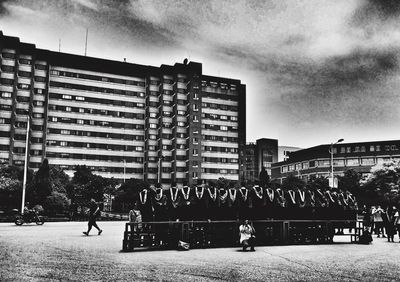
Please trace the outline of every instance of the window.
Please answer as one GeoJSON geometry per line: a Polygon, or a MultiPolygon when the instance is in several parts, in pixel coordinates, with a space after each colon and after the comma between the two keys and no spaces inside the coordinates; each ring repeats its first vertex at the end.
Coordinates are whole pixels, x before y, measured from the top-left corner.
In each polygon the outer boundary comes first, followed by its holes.
{"type": "Polygon", "coordinates": [[[360,150],[359,146],[355,146],[354,151],[355,152],[359,152],[360,150]]]}
{"type": "Polygon", "coordinates": [[[34,105],[40,107],[44,105],[43,101],[34,101],[34,105]]]}
{"type": "Polygon", "coordinates": [[[345,147],[341,147],[340,152],[341,154],[342,152],[342,154],[346,152],[346,151],[345,147]]]}
{"type": "Polygon", "coordinates": [[[86,111],[82,108],[79,108],[78,112],[80,113],[84,113],[86,111]]]}
{"type": "Polygon", "coordinates": [[[220,126],[220,130],[225,131],[229,130],[228,129],[228,127],[226,126],[220,126]]]}
{"type": "Polygon", "coordinates": [[[72,96],[70,95],[62,95],[62,99],[71,100],[72,98],[72,96]]]}
{"type": "Polygon", "coordinates": [[[70,135],[70,131],[68,130],[61,130],[61,132],[59,133],[66,135],[70,135]]]}
{"type": "Polygon", "coordinates": [[[361,152],[366,152],[366,150],[365,146],[361,146],[361,152]]]}
{"type": "Polygon", "coordinates": [[[396,145],[391,145],[391,149],[392,151],[397,150],[397,149],[396,145]]]}
{"type": "Polygon", "coordinates": [[[351,153],[351,147],[346,147],[346,153],[351,153]]]}
{"type": "Polygon", "coordinates": [[[11,92],[1,92],[1,97],[4,98],[11,98],[12,94],[11,92]]]}
{"type": "Polygon", "coordinates": [[[60,146],[63,146],[64,147],[68,145],[69,144],[65,141],[60,141],[60,146]]]}
{"type": "Polygon", "coordinates": [[[85,98],[80,96],[76,96],[75,99],[76,100],[80,101],[84,101],[85,99],[85,98]]]}
{"type": "Polygon", "coordinates": [[[374,152],[375,150],[375,148],[372,144],[370,147],[370,152],[374,152]]]}
{"type": "Polygon", "coordinates": [[[43,114],[41,113],[34,113],[33,116],[35,118],[43,118],[43,114]]]}
{"type": "Polygon", "coordinates": [[[197,104],[193,104],[193,111],[198,111],[199,109],[197,104]]]}
{"type": "Polygon", "coordinates": [[[193,122],[198,122],[199,121],[198,116],[194,115],[193,118],[193,122]]]}
{"type": "Polygon", "coordinates": [[[177,125],[183,127],[185,126],[185,123],[183,122],[177,122],[177,125]]]}
{"type": "Polygon", "coordinates": [[[59,76],[60,74],[60,72],[56,70],[51,70],[50,73],[52,75],[59,76]]]}
{"type": "Polygon", "coordinates": [[[193,138],[193,144],[198,144],[198,138],[194,137],[196,138],[193,138]]]}
{"type": "Polygon", "coordinates": [[[149,127],[153,129],[156,129],[157,127],[157,125],[153,123],[150,123],[149,127]]]}
{"type": "Polygon", "coordinates": [[[347,159],[347,166],[358,166],[359,164],[359,159],[357,158],[353,158],[351,159],[347,159]]]}
{"type": "Polygon", "coordinates": [[[79,124],[83,125],[84,124],[84,120],[78,119],[77,122],[77,124],[79,124]]]}
{"type": "Polygon", "coordinates": [[[193,149],[193,156],[197,156],[198,154],[198,150],[197,149],[193,149]]]}
{"type": "Polygon", "coordinates": [[[141,146],[136,146],[136,151],[143,151],[143,147],[141,146]]]}
{"type": "Polygon", "coordinates": [[[43,89],[37,88],[35,88],[35,94],[43,94],[43,89]]]}
{"type": "Polygon", "coordinates": [[[337,154],[337,148],[335,147],[332,148],[332,153],[335,154],[337,154]]]}
{"type": "Polygon", "coordinates": [[[390,145],[386,145],[385,147],[385,151],[390,151],[390,145]]]}
{"type": "Polygon", "coordinates": [[[157,117],[157,113],[153,112],[150,112],[149,115],[150,118],[156,118],[157,117]]]}
{"type": "Polygon", "coordinates": [[[18,82],[18,87],[17,85],[18,89],[30,90],[28,89],[30,89],[30,85],[29,84],[19,83],[18,82]]]}
{"type": "Polygon", "coordinates": [[[72,108],[71,110],[71,107],[67,106],[66,108],[65,106],[65,111],[70,112],[71,112],[72,108]]]}
{"type": "Polygon", "coordinates": [[[376,145],[376,151],[381,151],[380,145],[376,145]]]}
{"type": "Polygon", "coordinates": [[[374,158],[362,158],[361,161],[362,165],[374,165],[374,158]]]}

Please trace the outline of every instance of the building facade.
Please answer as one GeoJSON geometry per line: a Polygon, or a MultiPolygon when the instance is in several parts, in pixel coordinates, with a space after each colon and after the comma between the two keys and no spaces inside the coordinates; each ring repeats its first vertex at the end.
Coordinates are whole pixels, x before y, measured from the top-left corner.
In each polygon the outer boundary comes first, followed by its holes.
{"type": "Polygon", "coordinates": [[[272,164],[278,161],[278,140],[272,139],[263,138],[258,140],[254,143],[248,143],[244,146],[240,153],[240,165],[241,181],[245,181],[254,182],[259,180],[259,174],[263,166],[267,172],[270,177],[272,164]]]}
{"type": "Polygon", "coordinates": [[[290,153],[293,152],[300,150],[302,148],[290,146],[278,146],[278,161],[286,161],[289,157],[290,153]]]}
{"type": "Polygon", "coordinates": [[[246,107],[245,102],[246,88],[239,80],[203,75],[201,64],[194,62],[154,67],[50,51],[36,48],[33,44],[20,42],[19,38],[4,36],[0,31],[0,79],[0,161],[13,165],[24,165],[26,139],[28,135],[28,168],[37,169],[46,157],[50,164],[61,166],[70,175],[76,165],[88,165],[96,174],[119,179],[132,178],[143,179],[152,183],[198,183],[224,177],[231,180],[239,180],[239,148],[246,140],[246,107]]]}
{"type": "MultiPolygon", "coordinates": [[[[373,166],[387,162],[394,161],[400,161],[400,140],[382,141],[371,142],[349,143],[341,143],[332,146],[334,176],[341,175],[348,169],[352,169],[360,173],[364,176],[368,175],[373,166]]],[[[331,145],[327,144],[291,152],[288,160],[272,164],[272,179],[281,183],[287,176],[292,175],[299,177],[306,181],[312,176],[321,177],[329,177],[331,174],[331,155],[330,151],[331,145]]]]}

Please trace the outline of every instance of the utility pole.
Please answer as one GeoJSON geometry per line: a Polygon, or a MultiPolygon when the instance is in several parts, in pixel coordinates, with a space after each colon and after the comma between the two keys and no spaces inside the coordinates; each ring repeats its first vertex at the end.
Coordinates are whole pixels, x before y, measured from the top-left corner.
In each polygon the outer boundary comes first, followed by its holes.
{"type": "Polygon", "coordinates": [[[25,201],[26,186],[27,178],[28,162],[28,158],[29,140],[30,122],[30,118],[28,113],[27,120],[27,127],[26,136],[25,155],[24,169],[23,180],[22,198],[21,209],[21,214],[23,214],[24,213],[25,201]]]}

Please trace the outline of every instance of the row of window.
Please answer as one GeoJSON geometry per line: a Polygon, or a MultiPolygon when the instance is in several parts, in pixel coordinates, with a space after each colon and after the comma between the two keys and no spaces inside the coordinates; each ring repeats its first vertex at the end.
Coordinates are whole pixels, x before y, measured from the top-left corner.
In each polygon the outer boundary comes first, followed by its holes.
{"type": "Polygon", "coordinates": [[[97,115],[102,115],[106,116],[119,117],[127,118],[140,119],[140,120],[144,119],[144,114],[140,113],[125,112],[100,109],[84,108],[77,107],[63,106],[50,104],[49,106],[49,110],[57,111],[74,112],[81,113],[85,113],[97,115]]]}
{"type": "Polygon", "coordinates": [[[204,129],[220,131],[233,131],[233,132],[238,130],[238,127],[236,126],[226,126],[210,124],[202,124],[202,128],[204,129]]]}
{"type": "Polygon", "coordinates": [[[130,135],[126,134],[110,133],[89,131],[73,130],[61,129],[50,128],[47,133],[54,134],[70,135],[79,136],[95,137],[104,138],[108,138],[122,140],[132,140],[141,141],[145,140],[143,135],[130,135]]]}
{"type": "Polygon", "coordinates": [[[91,80],[98,81],[115,83],[120,84],[132,85],[144,87],[145,83],[141,81],[129,80],[125,79],[121,79],[109,77],[93,75],[85,74],[81,73],[77,73],[65,71],[52,70],[51,69],[50,74],[56,76],[60,76],[76,78],[91,80]]]}
{"type": "Polygon", "coordinates": [[[202,173],[206,173],[221,174],[238,174],[238,170],[232,169],[224,169],[208,168],[202,168],[201,171],[202,173]]]}
{"type": "Polygon", "coordinates": [[[205,151],[217,152],[226,153],[238,153],[238,149],[236,148],[219,147],[209,146],[202,146],[202,150],[205,151]]]}
{"type": "Polygon", "coordinates": [[[45,157],[54,158],[74,159],[81,160],[95,160],[102,161],[119,162],[134,163],[138,163],[142,164],[143,162],[143,157],[132,157],[120,156],[98,155],[82,154],[68,153],[64,153],[48,152],[45,157]]]}
{"type": "Polygon", "coordinates": [[[48,121],[51,122],[56,122],[72,124],[86,125],[99,126],[110,127],[114,128],[135,129],[143,130],[145,125],[141,124],[136,124],[122,123],[103,121],[91,120],[83,119],[79,119],[63,117],[59,117],[49,116],[48,121]]]}
{"type": "Polygon", "coordinates": [[[219,136],[209,135],[203,135],[203,140],[213,141],[230,142],[238,142],[238,138],[234,137],[219,136]]]}
{"type": "Polygon", "coordinates": [[[62,94],[50,93],[50,99],[71,100],[84,101],[92,103],[98,103],[108,105],[123,106],[132,108],[133,107],[140,108],[144,108],[144,103],[140,103],[130,102],[118,100],[108,99],[104,99],[88,97],[75,96],[62,94]]]}
{"type": "Polygon", "coordinates": [[[57,146],[66,147],[85,148],[100,149],[118,151],[135,151],[142,152],[143,150],[143,146],[132,146],[122,145],[112,144],[92,143],[71,141],[68,141],[48,140],[47,143],[48,146],[57,146]]]}
{"type": "MultiPolygon", "coordinates": [[[[335,167],[354,166],[365,165],[369,165],[367,166],[389,162],[392,160],[399,161],[400,157],[380,157],[376,158],[370,157],[366,157],[364,158],[358,158],[338,159],[334,159],[333,164],[335,167]]],[[[324,160],[312,161],[308,161],[300,163],[293,164],[286,166],[281,166],[281,172],[284,173],[288,172],[301,170],[318,167],[330,167],[331,165],[330,159],[326,159],[324,160]]]]}
{"type": "Polygon", "coordinates": [[[205,118],[213,120],[229,121],[237,121],[238,119],[238,117],[237,116],[233,116],[221,115],[216,114],[202,113],[202,118],[205,118]]]}
{"type": "Polygon", "coordinates": [[[201,83],[202,87],[206,87],[209,86],[214,88],[218,88],[219,87],[220,89],[236,91],[237,87],[236,85],[232,84],[229,85],[229,84],[221,82],[220,83],[212,81],[207,81],[203,80],[201,83]]]}
{"type": "Polygon", "coordinates": [[[50,86],[53,87],[68,89],[73,89],[75,90],[88,91],[106,93],[122,95],[125,95],[137,97],[143,97],[145,96],[144,92],[139,92],[124,90],[108,88],[92,86],[88,85],[75,84],[58,82],[54,81],[50,81],[50,86]]]}
{"type": "Polygon", "coordinates": [[[202,97],[206,98],[221,99],[225,101],[238,101],[238,97],[236,96],[224,94],[216,93],[207,92],[203,92],[202,97]]]}
{"type": "Polygon", "coordinates": [[[234,158],[223,158],[207,157],[203,157],[202,160],[203,162],[220,163],[238,163],[238,159],[234,158]]]}
{"type": "MultiPolygon", "coordinates": [[[[350,146],[346,146],[348,147],[341,147],[340,149],[340,153],[344,153],[361,152],[366,152],[366,146],[354,146],[352,151],[352,147],[350,146]]],[[[380,152],[383,148],[381,150],[381,145],[370,145],[369,148],[369,152],[380,152]]],[[[385,145],[384,148],[385,151],[397,151],[398,149],[397,145],[393,144],[391,145],[385,145]]],[[[334,147],[332,151],[335,155],[337,152],[337,148],[334,147]]]]}
{"type": "Polygon", "coordinates": [[[222,104],[211,103],[207,103],[203,102],[202,105],[203,108],[217,109],[220,110],[234,111],[238,111],[238,107],[237,106],[233,106],[222,104]]]}

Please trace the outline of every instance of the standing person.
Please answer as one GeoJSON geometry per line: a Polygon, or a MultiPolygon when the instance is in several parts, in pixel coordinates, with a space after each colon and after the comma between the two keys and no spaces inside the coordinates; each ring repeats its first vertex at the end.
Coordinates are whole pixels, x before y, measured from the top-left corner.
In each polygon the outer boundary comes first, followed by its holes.
{"type": "Polygon", "coordinates": [[[387,220],[385,228],[386,230],[386,234],[388,238],[388,242],[394,242],[394,236],[396,232],[395,223],[395,216],[396,208],[394,207],[393,206],[391,210],[389,207],[386,210],[386,214],[387,220]]]}
{"type": "Polygon", "coordinates": [[[382,237],[385,238],[384,229],[383,215],[384,211],[381,207],[380,205],[375,209],[374,209],[372,213],[374,220],[375,228],[378,239],[380,236],[381,231],[382,233],[382,237]]]}
{"type": "Polygon", "coordinates": [[[255,235],[254,237],[255,232],[254,228],[251,224],[250,225],[248,220],[245,220],[244,224],[240,225],[239,229],[240,235],[240,245],[241,243],[243,247],[243,251],[245,251],[250,245],[250,251],[255,251],[254,247],[255,241],[255,235]]]}
{"type": "Polygon", "coordinates": [[[400,242],[400,215],[399,211],[395,206],[394,208],[394,216],[393,221],[394,219],[394,225],[398,232],[399,236],[399,244],[400,242]]]}
{"type": "Polygon", "coordinates": [[[363,226],[368,228],[368,229],[372,234],[371,227],[372,224],[371,219],[371,211],[365,204],[361,213],[363,217],[363,226]]]}
{"type": "Polygon", "coordinates": [[[98,235],[100,235],[101,234],[103,230],[101,230],[98,226],[96,222],[96,217],[100,215],[100,209],[98,205],[94,199],[90,199],[89,210],[88,230],[85,232],[82,233],[88,236],[90,231],[91,231],[92,227],[95,227],[98,231],[98,235]]]}

